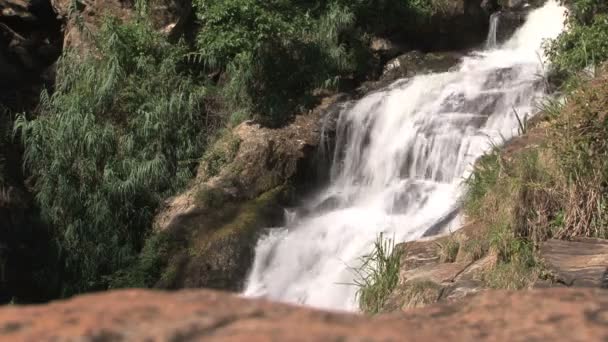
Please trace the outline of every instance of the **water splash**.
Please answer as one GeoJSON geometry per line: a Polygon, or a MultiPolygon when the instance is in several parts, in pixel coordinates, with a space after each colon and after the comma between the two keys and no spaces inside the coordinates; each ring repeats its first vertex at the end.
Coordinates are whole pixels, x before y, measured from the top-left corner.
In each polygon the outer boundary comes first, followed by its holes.
{"type": "Polygon", "coordinates": [[[331,184],[308,203],[303,217],[291,216],[287,227],[270,229],[268,235],[259,240],[254,263],[245,292],[246,296],[261,296],[276,300],[334,309],[357,310],[355,286],[344,285],[353,282],[354,275],[350,267],[357,267],[359,258],[369,252],[379,233],[395,237],[397,241],[415,240],[431,232],[438,232],[458,227],[459,200],[463,192],[462,181],[470,172],[472,163],[494,143],[499,144],[518,133],[518,121],[515,111],[521,116],[535,112],[535,103],[543,94],[541,46],[543,39],[555,37],[563,30],[564,8],[551,0],[545,6],[532,12],[526,22],[508,42],[494,49],[478,52],[464,58],[456,71],[421,76],[399,81],[386,89],[370,94],[358,101],[344,106],[338,118],[335,154],[333,160],[331,184]]]}

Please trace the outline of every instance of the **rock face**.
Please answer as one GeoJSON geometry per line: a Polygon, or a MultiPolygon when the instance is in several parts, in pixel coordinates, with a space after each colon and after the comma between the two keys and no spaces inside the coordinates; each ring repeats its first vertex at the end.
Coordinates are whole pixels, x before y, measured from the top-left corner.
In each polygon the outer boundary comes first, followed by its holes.
{"type": "Polygon", "coordinates": [[[435,1],[436,13],[427,21],[416,24],[415,37],[409,37],[413,45],[428,51],[437,51],[456,50],[467,48],[475,47],[484,41],[488,26],[489,13],[482,8],[482,0],[448,0],[444,1],[435,1]]]}
{"type": "Polygon", "coordinates": [[[62,50],[62,44],[61,23],[57,18],[48,0],[33,1],[15,0],[0,0],[0,103],[10,108],[22,108],[31,106],[31,102],[35,102],[43,85],[52,83],[53,75],[49,68],[59,56],[62,50]]]}
{"type": "Polygon", "coordinates": [[[41,90],[52,87],[54,79],[54,63],[61,53],[62,45],[61,23],[48,0],[0,0],[0,303],[9,302],[14,295],[29,301],[47,300],[54,295],[53,280],[44,273],[41,260],[49,259],[49,231],[37,220],[38,214],[33,205],[33,198],[24,185],[24,176],[22,171],[21,148],[16,140],[11,140],[12,120],[7,114],[30,110],[37,106],[41,90]],[[39,287],[38,277],[45,279],[43,286],[39,287]]]}
{"type": "Polygon", "coordinates": [[[457,65],[463,55],[457,52],[429,53],[424,53],[415,50],[403,54],[397,57],[391,59],[385,64],[383,72],[379,79],[374,81],[370,81],[363,83],[359,89],[360,93],[365,94],[378,89],[388,86],[399,79],[408,78],[418,75],[431,73],[444,72],[457,65]]]}
{"type": "MultiPolygon", "coordinates": [[[[89,49],[91,34],[97,32],[105,15],[110,15],[121,20],[127,20],[134,17],[136,8],[135,1],[113,0],[74,1],[70,0],[51,0],[55,12],[65,21],[64,32],[64,47],[83,52],[89,49]]],[[[183,34],[188,24],[192,22],[192,0],[152,0],[147,2],[150,9],[150,17],[155,28],[164,31],[172,38],[176,38],[183,34]]]]}
{"type": "Polygon", "coordinates": [[[597,287],[608,288],[608,241],[606,240],[587,238],[578,238],[572,241],[554,240],[547,241],[542,245],[540,253],[547,270],[551,272],[555,282],[566,286],[579,287],[597,287]]]}
{"type": "Polygon", "coordinates": [[[169,200],[156,217],[154,226],[157,234],[167,234],[170,245],[162,277],[156,286],[161,288],[206,287],[234,290],[239,290],[253,260],[255,246],[262,228],[281,225],[284,218],[283,205],[288,204],[292,187],[311,190],[319,176],[316,172],[318,165],[315,152],[320,140],[322,118],[325,112],[331,109],[338,97],[325,98],[319,107],[307,114],[298,116],[292,124],[282,128],[270,129],[251,122],[242,123],[211,148],[201,163],[197,177],[187,191],[169,200]]]}
{"type": "Polygon", "coordinates": [[[324,312],[261,301],[240,298],[228,294],[204,290],[164,293],[136,290],[89,295],[41,306],[19,307],[5,307],[0,310],[0,339],[14,341],[273,341],[483,341],[604,341],[608,335],[608,292],[601,290],[579,289],[547,289],[522,292],[489,292],[476,296],[467,302],[438,305],[385,316],[368,317],[346,314],[324,312]]]}
{"type": "Polygon", "coordinates": [[[401,253],[399,281],[383,307],[383,312],[401,311],[438,302],[454,301],[485,290],[481,277],[483,271],[495,265],[497,257],[491,253],[485,256],[473,255],[471,248],[467,248],[469,241],[473,241],[480,233],[482,227],[471,224],[452,234],[438,238],[414,241],[400,244],[395,247],[395,252],[401,253]]]}

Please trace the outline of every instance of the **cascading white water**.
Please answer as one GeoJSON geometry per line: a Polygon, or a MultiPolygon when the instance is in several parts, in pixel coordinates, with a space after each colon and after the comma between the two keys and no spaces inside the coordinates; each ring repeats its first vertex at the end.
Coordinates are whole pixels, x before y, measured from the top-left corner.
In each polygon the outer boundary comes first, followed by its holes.
{"type": "Polygon", "coordinates": [[[501,13],[500,12],[496,12],[491,15],[490,19],[488,35],[486,41],[485,48],[487,49],[491,49],[497,47],[497,38],[498,26],[500,21],[500,17],[501,13]]]}
{"type": "Polygon", "coordinates": [[[465,57],[455,71],[421,76],[399,81],[384,90],[373,93],[345,107],[340,114],[337,124],[336,152],[333,160],[331,184],[308,203],[309,214],[299,217],[291,214],[288,227],[270,229],[267,235],[259,240],[254,263],[245,292],[246,296],[261,296],[276,300],[334,309],[356,310],[356,287],[352,285],[355,275],[351,267],[357,267],[361,256],[369,253],[380,232],[399,241],[418,239],[431,230],[435,232],[458,227],[457,213],[462,192],[462,181],[469,173],[473,162],[494,144],[498,144],[518,133],[518,118],[535,112],[535,102],[543,95],[541,42],[545,39],[555,37],[562,31],[565,9],[553,0],[549,0],[545,6],[530,13],[525,24],[502,46],[465,57]]]}

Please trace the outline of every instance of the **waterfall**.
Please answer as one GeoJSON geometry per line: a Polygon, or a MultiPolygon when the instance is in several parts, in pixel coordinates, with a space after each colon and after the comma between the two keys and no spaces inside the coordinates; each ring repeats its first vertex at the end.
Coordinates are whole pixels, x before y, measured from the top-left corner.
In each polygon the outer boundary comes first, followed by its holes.
{"type": "Polygon", "coordinates": [[[360,257],[370,252],[374,241],[381,232],[399,242],[417,239],[427,234],[459,228],[459,201],[463,193],[463,179],[471,172],[472,164],[494,144],[499,144],[519,133],[516,112],[521,117],[533,114],[538,99],[544,95],[541,45],[544,39],[556,37],[562,30],[565,10],[554,0],[549,0],[545,6],[530,13],[526,22],[506,43],[493,49],[475,52],[464,58],[455,71],[420,76],[398,81],[387,88],[344,106],[337,120],[336,145],[330,184],[307,203],[306,215],[291,217],[287,226],[269,229],[267,234],[258,241],[255,260],[247,282],[245,295],[332,309],[357,310],[353,269],[360,265],[360,257]]]}
{"type": "Polygon", "coordinates": [[[500,12],[497,12],[492,14],[490,18],[490,22],[488,34],[486,41],[485,48],[488,49],[492,49],[497,47],[497,32],[501,14],[500,12]]]}

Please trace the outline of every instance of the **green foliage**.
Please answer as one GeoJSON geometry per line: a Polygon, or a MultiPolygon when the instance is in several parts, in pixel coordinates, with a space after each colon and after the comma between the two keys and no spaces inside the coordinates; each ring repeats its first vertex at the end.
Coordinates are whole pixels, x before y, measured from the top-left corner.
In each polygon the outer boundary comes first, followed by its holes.
{"type": "Polygon", "coordinates": [[[25,150],[24,159],[34,178],[33,188],[44,219],[56,228],[65,261],[65,294],[104,288],[108,285],[103,277],[128,264],[141,247],[143,238],[150,226],[153,213],[162,199],[181,186],[190,178],[205,141],[203,100],[207,89],[179,70],[179,66],[186,51],[184,47],[171,45],[144,22],[121,23],[107,18],[96,39],[97,49],[87,56],[77,56],[68,52],[59,62],[56,90],[52,95],[42,93],[39,117],[32,120],[20,115],[15,124],[15,133],[21,136],[25,150]]]}
{"type": "Polygon", "coordinates": [[[500,156],[498,149],[493,149],[491,152],[483,156],[476,162],[474,171],[466,181],[467,191],[464,201],[465,210],[471,215],[475,216],[477,215],[481,216],[483,208],[482,208],[484,197],[489,190],[494,186],[499,178],[501,170],[500,156]]]}
{"type": "Polygon", "coordinates": [[[465,241],[462,247],[464,252],[472,262],[480,259],[488,252],[489,248],[489,243],[487,239],[479,238],[470,238],[465,241]]]}
{"type": "Polygon", "coordinates": [[[146,241],[143,248],[139,254],[136,262],[127,268],[121,269],[104,279],[109,283],[109,288],[117,288],[132,287],[149,288],[154,287],[161,275],[166,264],[166,259],[171,247],[171,239],[167,233],[162,232],[151,235],[146,241]]]}
{"type": "Polygon", "coordinates": [[[439,0],[358,0],[354,1],[336,0],[320,0],[308,2],[296,0],[273,0],[265,1],[247,0],[225,1],[195,0],[200,28],[197,37],[198,51],[191,56],[209,70],[223,72],[222,96],[226,111],[241,119],[253,117],[267,125],[280,125],[290,118],[294,111],[301,110],[311,104],[315,90],[337,88],[345,79],[360,78],[366,73],[371,57],[366,47],[368,34],[389,31],[393,28],[403,26],[409,19],[431,14],[439,0]]]}
{"type": "Polygon", "coordinates": [[[357,293],[360,308],[363,312],[373,314],[380,312],[390,294],[397,284],[399,277],[399,271],[401,252],[394,249],[394,240],[390,239],[385,239],[381,233],[374,244],[374,248],[372,252],[362,258],[362,264],[356,271],[358,277],[355,280],[355,284],[358,288],[357,293]]]}
{"type": "Polygon", "coordinates": [[[309,100],[312,88],[331,83],[331,78],[341,72],[354,72],[353,55],[337,37],[354,25],[354,14],[346,8],[336,4],[327,9],[325,15],[316,15],[310,12],[310,5],[288,0],[274,0],[261,2],[253,0],[223,1],[198,0],[196,4],[201,28],[197,37],[198,52],[195,56],[209,69],[226,71],[227,80],[223,90],[224,101],[228,104],[227,111],[244,112],[246,117],[255,114],[267,125],[280,124],[299,106],[309,100]],[[312,27],[322,29],[323,34],[312,31],[312,27]]]}
{"type": "Polygon", "coordinates": [[[608,3],[603,0],[572,0],[567,2],[570,8],[570,12],[567,20],[568,26],[568,30],[563,32],[559,37],[548,44],[546,50],[552,63],[552,67],[558,72],[571,75],[587,67],[598,65],[602,62],[608,59],[608,3]]]}
{"type": "Polygon", "coordinates": [[[540,267],[534,255],[534,249],[532,241],[528,237],[517,236],[517,231],[507,223],[504,222],[490,226],[487,238],[491,249],[497,254],[498,258],[497,265],[483,274],[483,279],[486,285],[491,288],[516,290],[528,287],[536,278],[540,271],[540,267]]]}
{"type": "Polygon", "coordinates": [[[556,184],[538,150],[532,149],[518,152],[508,158],[495,151],[481,159],[468,182],[469,188],[464,205],[467,216],[480,224],[486,229],[485,234],[473,240],[467,241],[463,249],[474,261],[490,251],[498,257],[496,266],[484,272],[483,279],[487,286],[497,288],[519,289],[529,285],[537,278],[539,266],[534,256],[535,247],[546,238],[552,235],[551,224],[560,202],[552,191],[556,184]]]}

